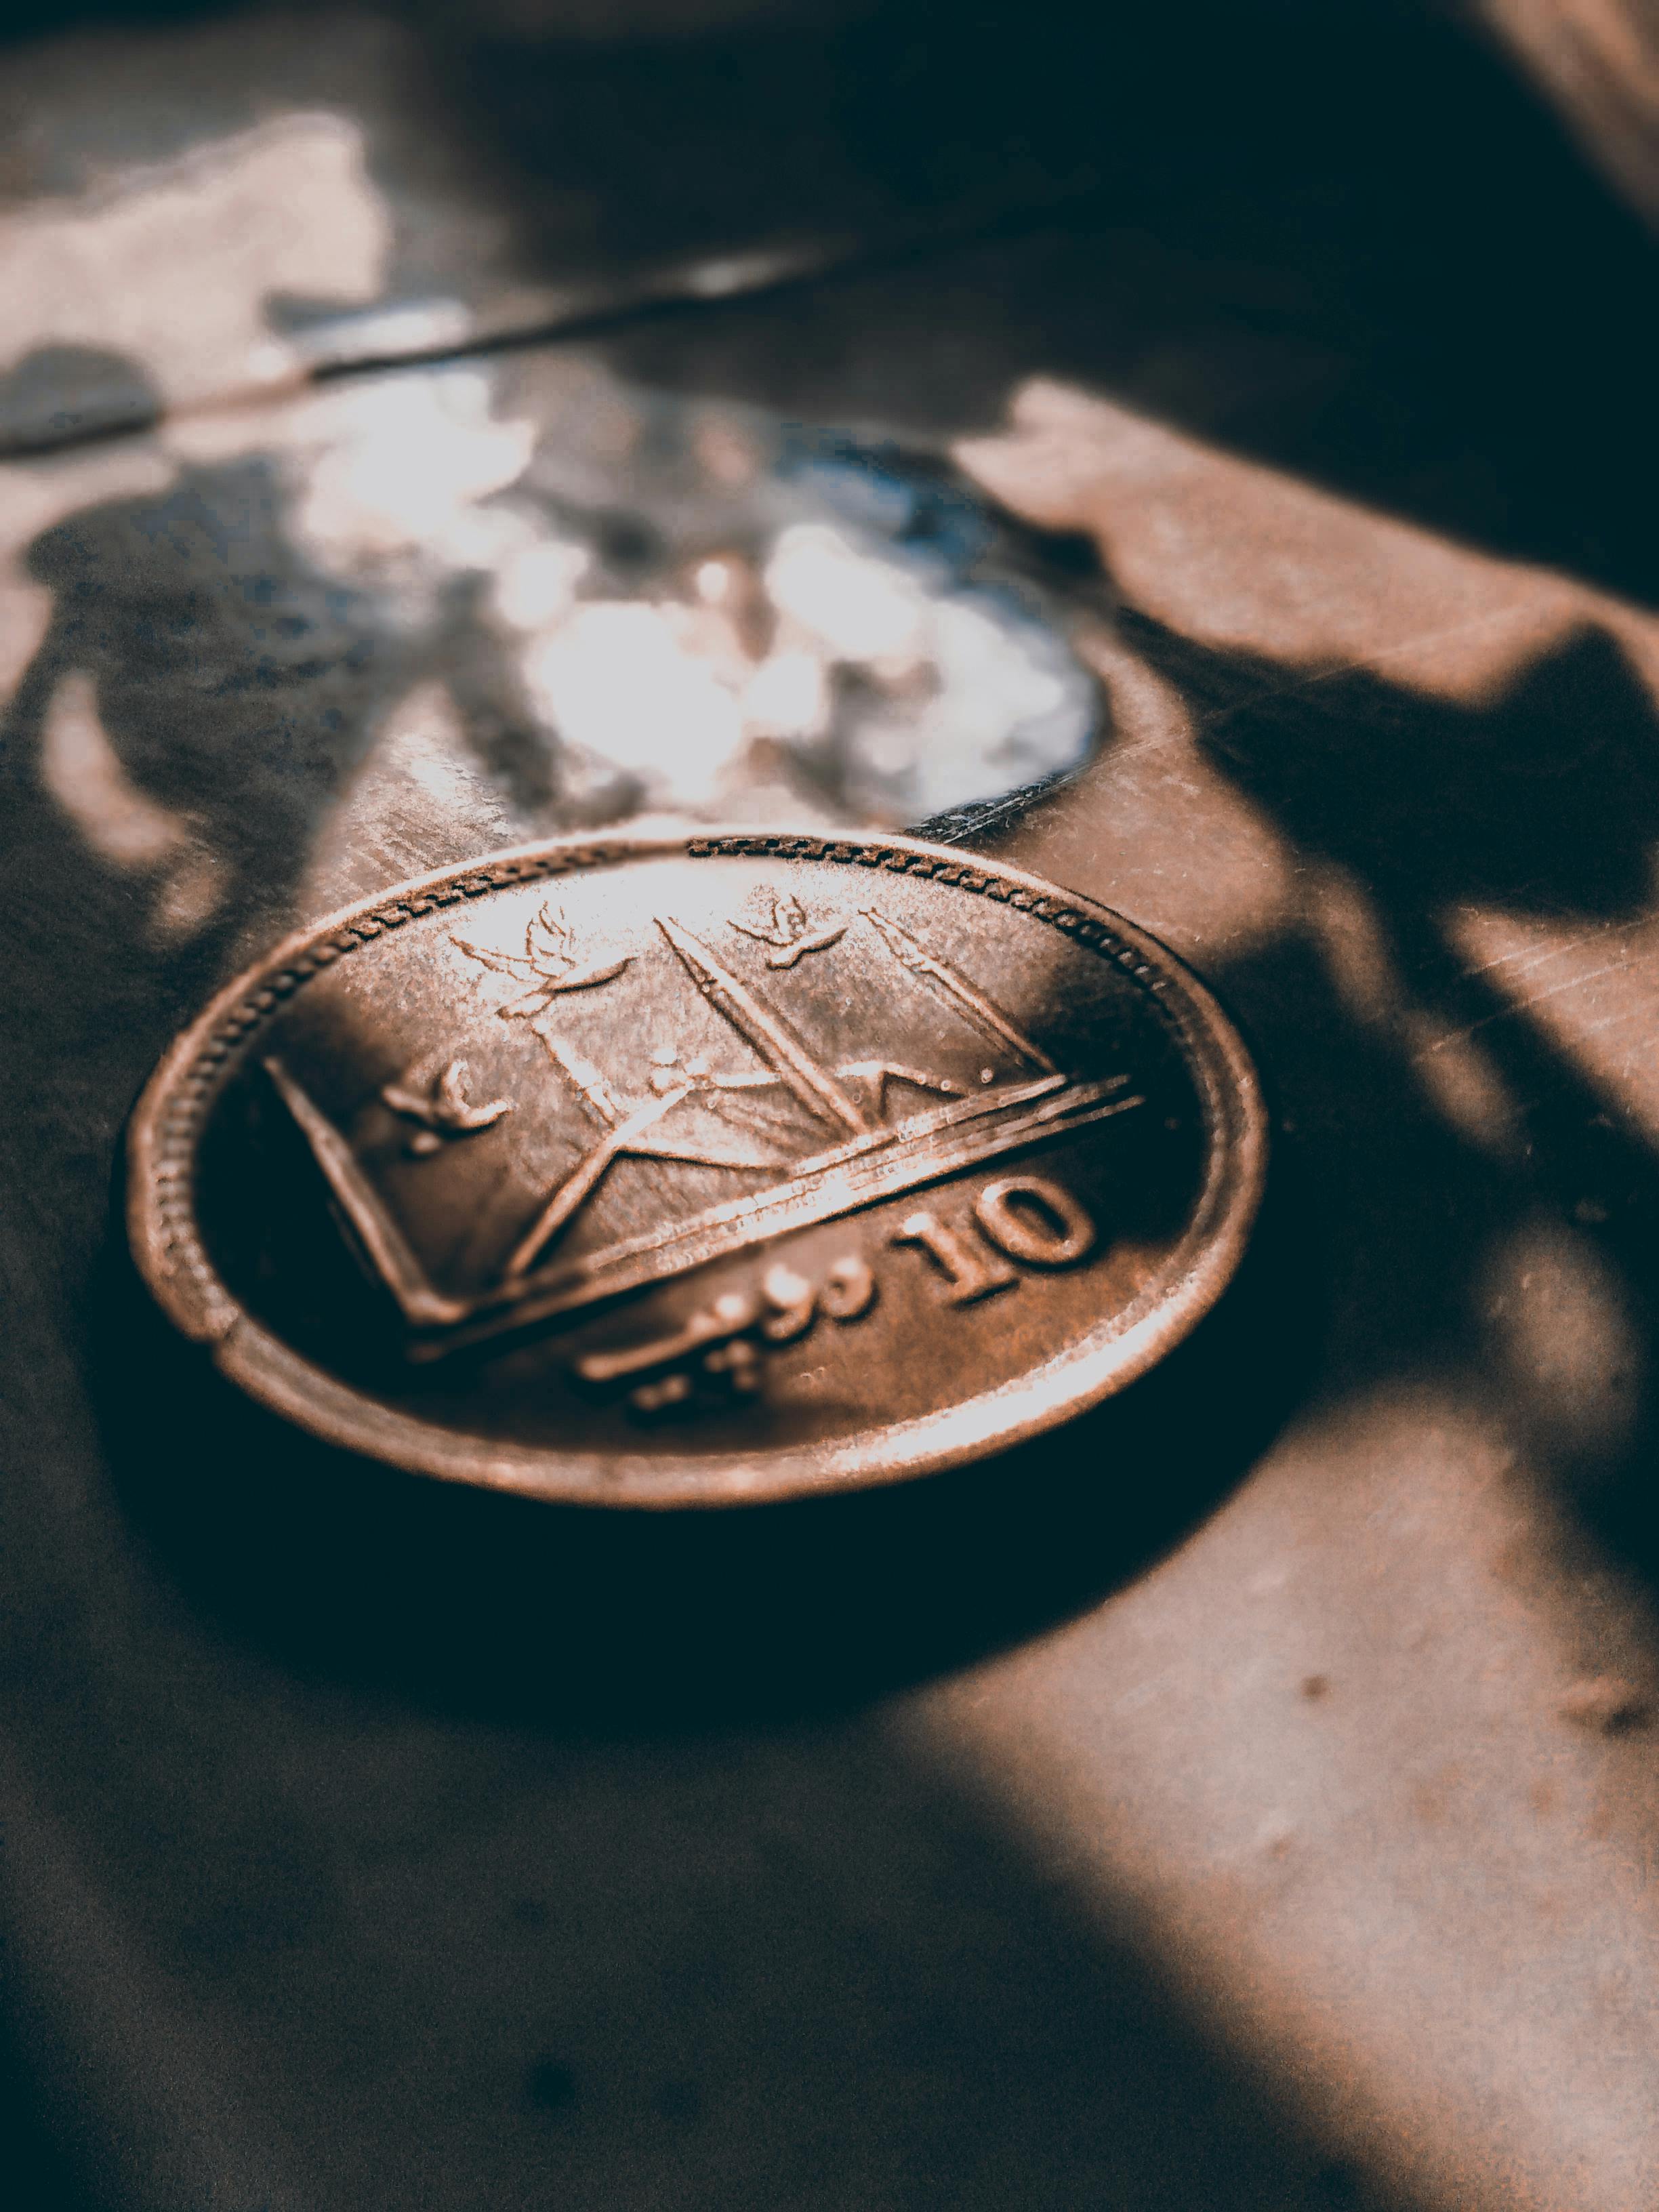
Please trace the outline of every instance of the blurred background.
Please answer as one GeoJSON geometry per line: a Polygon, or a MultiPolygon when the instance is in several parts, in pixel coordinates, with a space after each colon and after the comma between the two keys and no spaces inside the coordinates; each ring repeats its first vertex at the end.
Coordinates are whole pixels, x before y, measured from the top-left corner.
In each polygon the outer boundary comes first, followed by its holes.
{"type": "Polygon", "coordinates": [[[0,688],[8,1100],[0,1121],[3,2087],[21,2203],[100,2212],[714,2208],[1630,2212],[1659,2188],[1653,1328],[1659,1293],[1659,742],[1653,417],[1659,20],[1645,0],[1200,0],[1154,10],[854,0],[428,0],[407,7],[24,5],[0,53],[0,688]],[[239,1403],[167,1336],[133,1282],[119,1227],[121,1127],[149,1066],[208,992],[288,927],[404,876],[539,833],[662,817],[907,826],[997,851],[1115,904],[1194,963],[1247,1027],[1275,1101],[1274,1188],[1246,1279],[1197,1340],[1114,1407],[985,1468],[884,1495],[643,1525],[453,1492],[327,1454],[239,1403]]]}

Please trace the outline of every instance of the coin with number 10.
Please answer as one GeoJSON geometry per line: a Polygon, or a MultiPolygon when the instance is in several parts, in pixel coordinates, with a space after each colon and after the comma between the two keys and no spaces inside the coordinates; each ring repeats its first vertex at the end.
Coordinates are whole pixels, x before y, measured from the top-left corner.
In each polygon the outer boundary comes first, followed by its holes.
{"type": "Polygon", "coordinates": [[[1240,1258],[1262,1187],[1266,1120],[1249,1057],[1211,994],[1158,942],[1103,907],[1014,869],[916,840],[742,831],[670,838],[551,842],[402,885],[289,939],[216,998],[161,1062],[132,1123],[129,1215],[138,1262],[165,1310],[253,1397],[323,1437],[412,1470],[574,1502],[617,1506],[705,1505],[841,1491],[946,1468],[1030,1436],[1125,1386],[1189,1331],[1220,1294],[1240,1258]]]}

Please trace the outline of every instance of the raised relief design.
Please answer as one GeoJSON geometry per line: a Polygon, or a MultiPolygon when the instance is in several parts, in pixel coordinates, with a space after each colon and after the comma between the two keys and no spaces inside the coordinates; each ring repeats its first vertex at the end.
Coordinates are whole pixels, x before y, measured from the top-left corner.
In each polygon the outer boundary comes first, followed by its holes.
{"type": "Polygon", "coordinates": [[[1014,1287],[1018,1280],[1015,1271],[995,1255],[988,1254],[962,1231],[929,1209],[920,1209],[905,1217],[890,1238],[896,1245],[916,1247],[925,1254],[944,1281],[943,1295],[946,1303],[962,1306],[1014,1287]]]}
{"type": "Polygon", "coordinates": [[[491,1127],[513,1109],[510,1101],[500,1099],[480,1104],[470,1102],[465,1096],[467,1069],[465,1060],[453,1058],[434,1077],[427,1089],[416,1089],[413,1067],[381,1090],[380,1099],[392,1112],[418,1125],[408,1140],[406,1150],[413,1156],[430,1155],[441,1150],[446,1140],[474,1134],[491,1127]]]}
{"type": "Polygon", "coordinates": [[[781,1262],[768,1269],[755,1291],[723,1292],[676,1330],[611,1352],[585,1355],[574,1364],[574,1375],[590,1387],[624,1386],[635,1411],[655,1414],[690,1403],[702,1384],[724,1395],[752,1395],[762,1387],[762,1348],[798,1340],[813,1329],[820,1313],[843,1325],[860,1318],[874,1304],[878,1287],[869,1266],[854,1255],[837,1259],[817,1284],[781,1262]]]}
{"type": "Polygon", "coordinates": [[[590,989],[616,978],[629,965],[632,956],[582,962],[572,950],[573,934],[562,913],[550,902],[544,905],[527,927],[523,957],[476,945],[457,935],[453,939],[459,950],[488,968],[529,986],[523,994],[499,1010],[505,1018],[532,1018],[543,1012],[556,995],[590,989]]]}
{"type": "MultiPolygon", "coordinates": [[[[821,1313],[843,1324],[861,1317],[876,1302],[877,1280],[866,1261],[853,1255],[837,1260],[817,1283],[783,1262],[774,1263],[752,1290],[723,1291],[674,1329],[613,1350],[586,1354],[573,1363],[575,1378],[592,1388],[623,1389],[633,1411],[650,1416],[689,1410],[702,1399],[754,1395],[763,1388],[765,1348],[800,1340],[812,1330],[821,1313]]],[[[966,1220],[952,1221],[927,1209],[911,1213],[890,1235],[894,1246],[915,1246],[931,1263],[945,1304],[963,1306],[1018,1286],[1022,1278],[1010,1259],[1033,1268],[1053,1269],[1073,1265],[1085,1257],[1096,1242],[1095,1225],[1076,1197],[1048,1178],[1023,1176],[996,1179],[973,1195],[966,1220]]]]}
{"type": "Polygon", "coordinates": [[[1094,1224],[1075,1197],[1048,1179],[1030,1176],[999,1179],[984,1187],[972,1200],[972,1223],[994,1249],[989,1253],[968,1231],[925,1209],[911,1213],[891,1235],[892,1243],[921,1249],[943,1280],[942,1295],[947,1304],[966,1304],[1016,1285],[1019,1278],[1000,1255],[1034,1267],[1055,1268],[1073,1264],[1086,1256],[1097,1240],[1094,1224]]]}
{"type": "MultiPolygon", "coordinates": [[[[428,1279],[411,1247],[420,1224],[402,1224],[352,1147],[284,1066],[266,1063],[371,1263],[404,1309],[411,1358],[425,1359],[581,1310],[984,1164],[1039,1140],[1077,1131],[1143,1104],[1125,1074],[1073,1077],[951,958],[874,905],[855,920],[811,928],[799,900],[778,894],[762,921],[734,924],[781,976],[763,989],[672,914],[653,916],[656,951],[638,940],[627,954],[579,950],[562,913],[545,904],[529,924],[522,955],[454,937],[466,957],[521,986],[497,1012],[529,1025],[542,1046],[554,1091],[518,1099],[534,1158],[565,1158],[482,1279],[451,1294],[428,1279]],[[866,1006],[872,981],[890,977],[892,1055],[878,1039],[814,1036],[825,1016],[787,1012],[773,992],[805,955],[836,948],[854,963],[866,1006]],[[599,989],[628,971],[629,994],[620,1004],[599,989]],[[731,1051],[709,1048],[710,1012],[731,1051]],[[731,1179],[727,1195],[711,1195],[709,1176],[731,1179]]],[[[761,1345],[789,1341],[820,1313],[850,1320],[869,1307],[874,1283],[853,1260],[815,1287],[776,1269],[740,1306],[718,1301],[640,1367],[635,1353],[592,1354],[581,1379],[648,1389],[689,1363],[740,1389],[757,1376],[761,1345]]],[[[963,1304],[1013,1281],[1006,1262],[1066,1265],[1091,1248],[1094,1230],[1056,1188],[1018,1177],[986,1186],[965,1228],[924,1210],[905,1218],[900,1235],[919,1247],[963,1304]]],[[[437,1141],[507,1109],[507,1099],[472,1106],[454,1062],[426,1093],[403,1078],[404,1111],[437,1141]]]]}
{"type": "Polygon", "coordinates": [[[985,1186],[974,1199],[972,1212],[981,1232],[1006,1255],[1030,1267],[1052,1268],[1072,1265],[1086,1256],[1094,1246],[1097,1233],[1089,1215],[1072,1194],[1047,1178],[1028,1176],[998,1179],[985,1186]]]}
{"type": "Polygon", "coordinates": [[[667,828],[520,846],[397,885],[282,940],[217,993],[157,1067],[129,1129],[128,1217],[136,1260],[162,1310],[234,1389],[319,1437],[392,1466],[605,1510],[783,1500],[940,1473],[1052,1426],[1143,1374],[1213,1308],[1240,1264],[1264,1185],[1268,1110],[1244,1046],[1200,982],[1139,928],[1079,896],[960,848],[795,828],[676,833],[667,828]],[[769,894],[786,885],[801,907],[800,941],[840,927],[836,942],[774,967],[798,923],[769,894]],[[1018,1285],[951,1304],[949,1293],[1007,1269],[1018,1285]],[[919,1213],[950,1235],[893,1244],[919,1213]]]}
{"type": "Polygon", "coordinates": [[[1052,1077],[1060,1074],[1054,1062],[1036,1043],[1018,1029],[988,997],[975,988],[951,963],[927,951],[913,935],[872,906],[863,911],[899,964],[923,982],[953,1011],[966,1019],[994,1048],[1010,1054],[1017,1064],[1052,1077]]]}
{"type": "Polygon", "coordinates": [[[809,931],[807,915],[799,901],[787,891],[773,890],[758,902],[766,909],[764,920],[752,922],[734,915],[730,924],[736,930],[774,948],[766,956],[769,969],[788,969],[807,955],[825,950],[841,941],[848,925],[844,921],[809,931]]]}
{"type": "Polygon", "coordinates": [[[521,1277],[592,1195],[613,1165],[624,1159],[663,1159],[693,1165],[764,1170],[780,1164],[778,1152],[766,1149],[762,1133],[749,1144],[696,1141],[664,1127],[677,1109],[693,1100],[719,1115],[728,1094],[770,1087],[775,1079],[763,1072],[714,1073],[700,1060],[682,1063],[677,1045],[655,1048],[649,1079],[650,1096],[637,1103],[621,1098],[599,1069],[558,1038],[544,1036],[548,1051],[592,1121],[604,1132],[550,1194],[507,1261],[507,1278],[521,1277]]]}

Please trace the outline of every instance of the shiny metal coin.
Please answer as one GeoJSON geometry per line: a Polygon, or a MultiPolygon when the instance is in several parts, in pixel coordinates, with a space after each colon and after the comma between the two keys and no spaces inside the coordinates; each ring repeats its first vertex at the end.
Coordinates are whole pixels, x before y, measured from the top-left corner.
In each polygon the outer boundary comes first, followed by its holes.
{"type": "Polygon", "coordinates": [[[537,845],[402,886],[291,939],[219,996],[165,1058],[131,1127],[131,1230],[140,1267],[166,1310],[252,1396],[328,1439],[414,1470],[569,1501],[654,1507],[776,1498],[890,1481],[957,1464],[1037,1432],[1122,1387],[1193,1328],[1239,1261],[1263,1181],[1266,1118],[1249,1055],[1209,994],[1163,946],[1108,910],[1016,870],[911,840],[739,833],[537,845]]]}

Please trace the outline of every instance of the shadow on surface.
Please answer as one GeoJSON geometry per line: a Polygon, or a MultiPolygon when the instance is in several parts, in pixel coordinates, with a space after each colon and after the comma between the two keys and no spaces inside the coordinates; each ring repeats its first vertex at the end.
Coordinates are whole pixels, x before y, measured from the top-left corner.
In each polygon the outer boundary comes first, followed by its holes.
{"type": "Polygon", "coordinates": [[[920,173],[943,146],[1012,137],[1096,180],[1089,196],[1024,236],[959,249],[901,270],[848,273],[785,296],[678,313],[612,340],[608,355],[625,375],[666,387],[728,393],[812,417],[896,422],[949,434],[1001,422],[1009,390],[1035,374],[1075,379],[1168,422],[1449,534],[1559,565],[1639,598],[1659,592],[1650,526],[1649,368],[1658,326],[1651,240],[1634,216],[1611,199],[1540,101],[1486,46],[1439,10],[1412,5],[1195,4],[1158,12],[1061,8],[979,9],[945,19],[903,8],[851,34],[871,49],[859,94],[866,136],[902,148],[920,173]]]}
{"type": "Polygon", "coordinates": [[[1275,1206],[1233,1290],[1192,1339],[1121,1398],[992,1461],[918,1482],[791,1504],[659,1514],[567,1508],[411,1477],[316,1443],[247,1401],[167,1327],[137,1283],[115,1219],[88,1335],[101,1349],[88,1378],[124,1504],[191,1601],[235,1635],[251,1635],[289,1666],[356,1678],[443,1707],[599,1733],[854,1707],[882,1691],[962,1662],[1079,1609],[1144,1567],[1232,1487],[1297,1398],[1318,1340],[1305,1260],[1293,1252],[1282,1202],[1275,1206]]]}
{"type": "MultiPolygon", "coordinates": [[[[1648,1493],[1659,1417],[1648,1360],[1659,1322],[1659,1162],[1638,1118],[1532,1008],[1527,961],[1504,976],[1460,951],[1450,925],[1464,908],[1492,910],[1556,931],[1539,949],[1651,915],[1659,837],[1659,710],[1616,639],[1589,625],[1571,630],[1516,667],[1498,697],[1476,706],[1439,703],[1357,670],[1291,674],[1268,659],[1212,650],[1130,614],[1124,636],[1179,688],[1197,720],[1203,750],[1308,860],[1335,864],[1362,894],[1397,1004],[1357,1021],[1315,939],[1288,942],[1229,975],[1229,988],[1258,1031],[1296,1132],[1288,1146],[1346,1262],[1330,1336],[1331,1372],[1362,1381],[1449,1358],[1492,1370],[1480,1279],[1498,1241],[1544,1213],[1600,1259],[1639,1347],[1638,1370],[1611,1376],[1612,1399],[1584,1425],[1549,1402],[1550,1380],[1534,1401],[1493,1377],[1503,1419],[1525,1430],[1550,1481],[1611,1559],[1659,1592],[1659,1552],[1648,1493]],[[1427,1078],[1437,1038],[1473,1056],[1484,1087],[1454,1120],[1427,1078]]],[[[1607,946],[1615,968],[1629,954],[1616,937],[1607,946]]]]}

